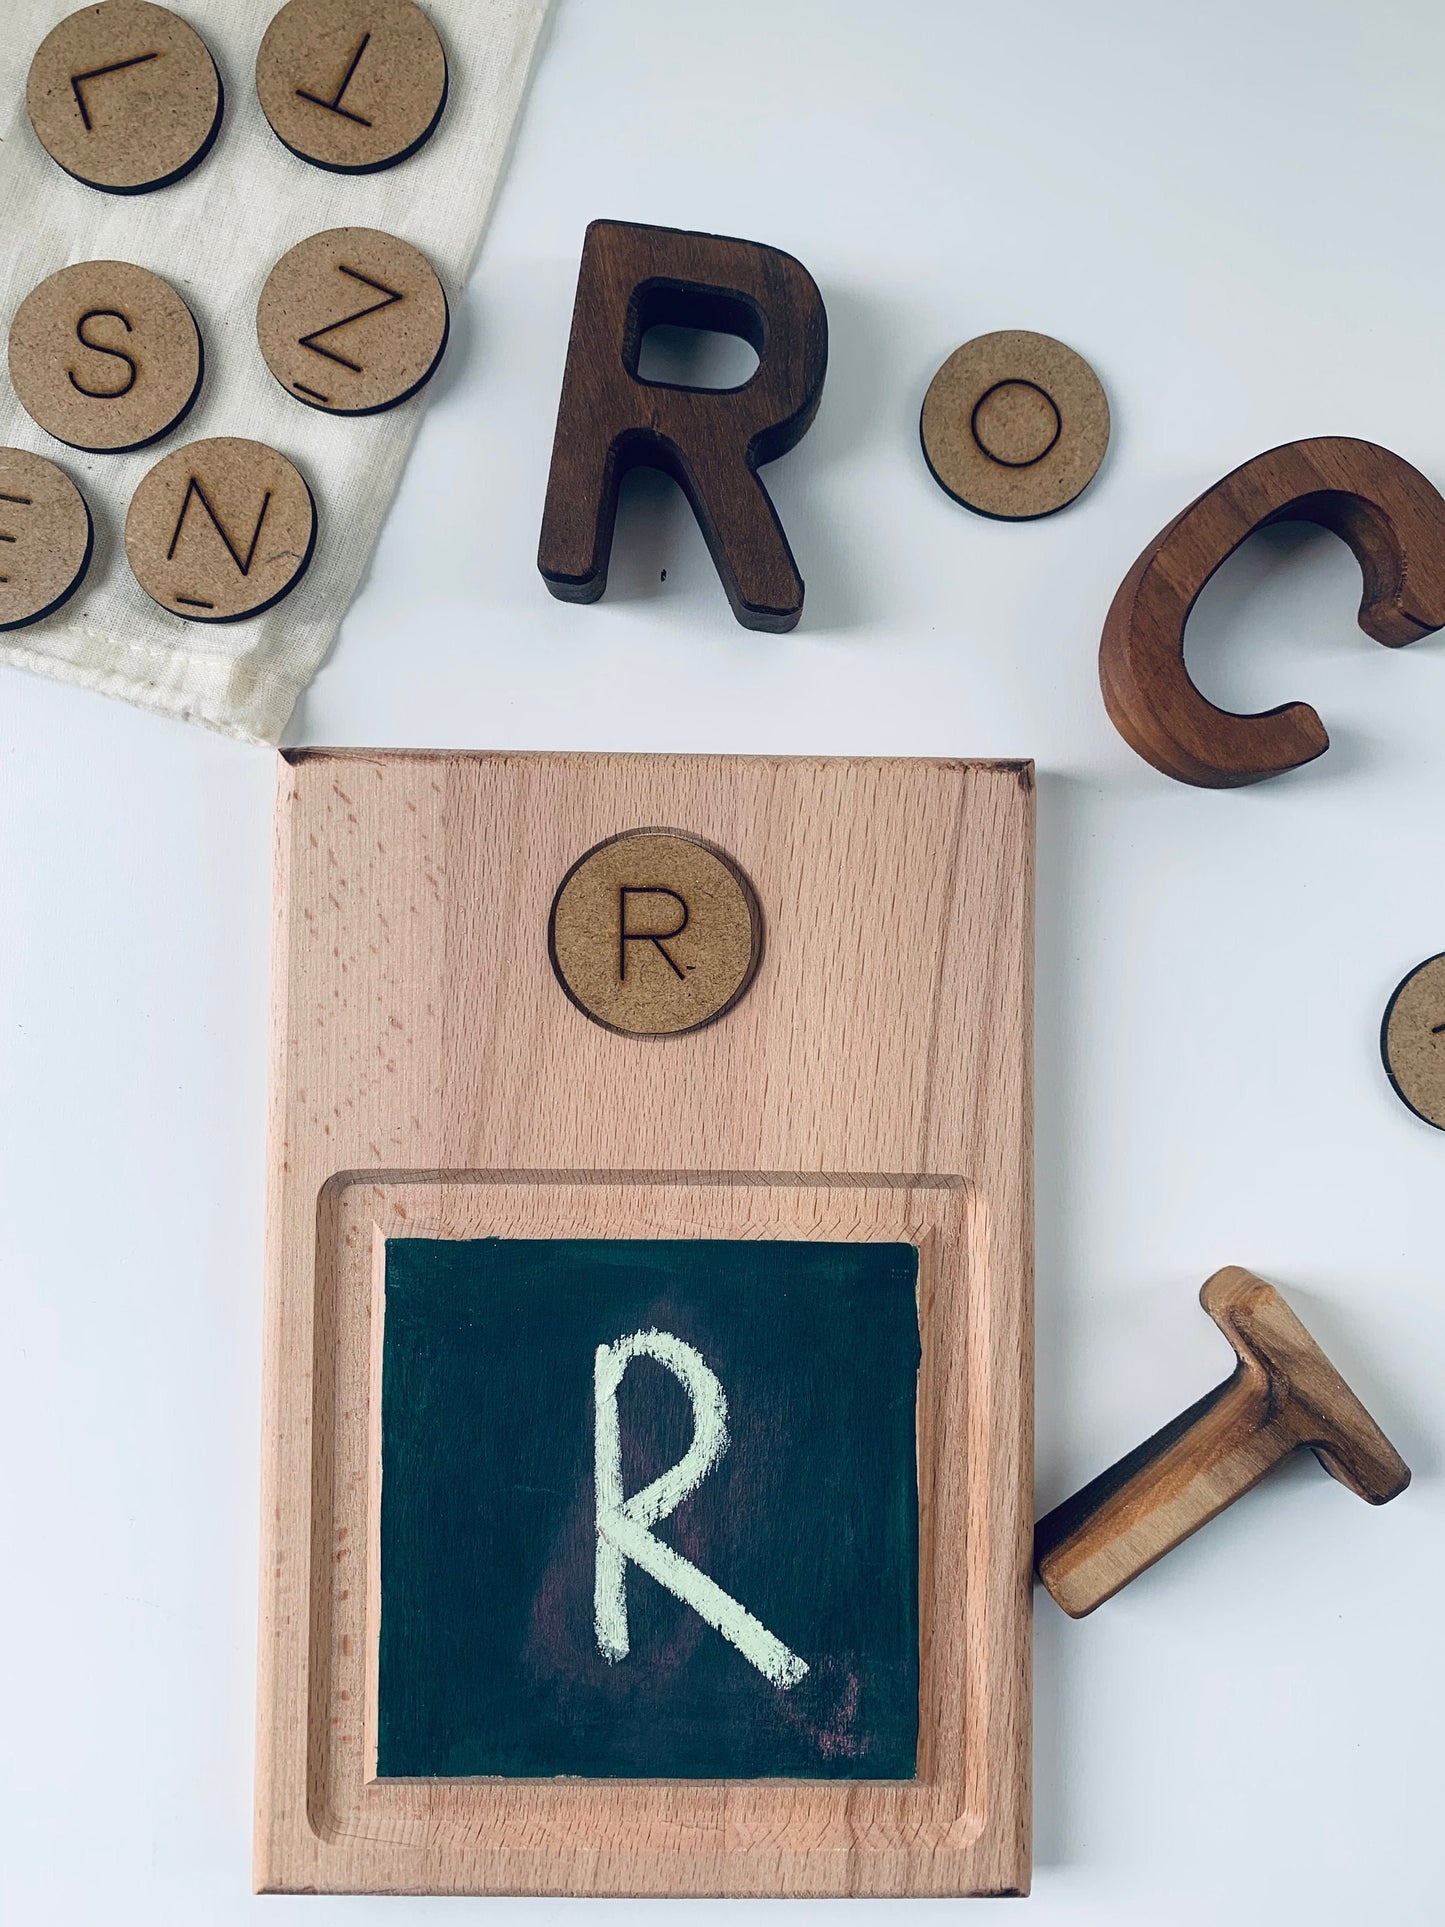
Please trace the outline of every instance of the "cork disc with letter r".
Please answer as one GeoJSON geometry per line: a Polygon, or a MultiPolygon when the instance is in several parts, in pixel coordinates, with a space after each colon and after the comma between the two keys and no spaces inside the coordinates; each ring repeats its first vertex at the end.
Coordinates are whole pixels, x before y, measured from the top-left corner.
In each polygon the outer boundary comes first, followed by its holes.
{"type": "Polygon", "coordinates": [[[220,124],[224,99],[219,75],[208,49],[194,29],[168,9],[142,0],[103,0],[63,18],[41,43],[30,66],[26,94],[27,110],[37,138],[61,168],[87,185],[113,193],[139,193],[166,185],[184,175],[208,153],[220,124]]]}
{"type": "Polygon", "coordinates": [[[427,140],[439,122],[448,90],[447,60],[434,27],[414,0],[288,0],[271,22],[261,42],[256,65],[256,88],[266,118],[280,140],[301,158],[326,169],[343,172],[375,172],[405,159],[427,140]]]}
{"type": "Polygon", "coordinates": [[[0,447],[0,630],[14,629],[42,619],[64,603],[84,578],[93,550],[93,523],[87,504],[74,484],[54,463],[27,451],[0,447]]]}
{"type": "Polygon", "coordinates": [[[920,427],[923,450],[933,477],[948,494],[975,512],[998,519],[1029,519],[1051,514],[1071,502],[1096,474],[1107,448],[1111,426],[1106,395],[1089,364],[1062,343],[1042,334],[1013,330],[977,337],[952,353],[933,378],[923,404],[920,427]]]}
{"type": "Polygon", "coordinates": [[[742,996],[752,979],[761,956],[762,918],[751,884],[730,857],[697,837],[675,830],[641,829],[610,838],[584,854],[565,875],[552,903],[548,949],[561,987],[583,1013],[608,1029],[638,1036],[676,1035],[694,1030],[722,1015],[742,996]]]}
{"type": "Polygon", "coordinates": [[[1445,1131],[1445,952],[1418,965],[1397,987],[1387,1007],[1381,1030],[1382,1057],[1391,1082],[1403,1102],[1427,1123],[1445,1131]]]}
{"type": "Polygon", "coordinates": [[[167,455],[148,472],[135,491],[126,519],[125,546],[130,566],[142,588],[160,605],[189,620],[221,622],[239,620],[268,608],[296,586],[310,561],[316,536],[316,511],[309,487],[293,464],[272,447],[242,438],[225,437],[191,443],[167,455]]]}
{"type": "Polygon", "coordinates": [[[262,354],[276,379],[304,404],[325,412],[354,415],[376,413],[401,403],[423,386],[435,370],[447,344],[449,309],[440,281],[423,254],[393,235],[369,228],[340,228],[313,235],[287,252],[270,271],[257,306],[257,335],[262,354]]]}
{"type": "Polygon", "coordinates": [[[123,261],[94,261],[67,267],[43,280],[20,304],[9,331],[9,368],[18,398],[35,421],[58,440],[85,450],[115,452],[138,448],[164,435],[184,418],[200,389],[203,353],[198,328],[184,301],[162,277],[123,261]]]}

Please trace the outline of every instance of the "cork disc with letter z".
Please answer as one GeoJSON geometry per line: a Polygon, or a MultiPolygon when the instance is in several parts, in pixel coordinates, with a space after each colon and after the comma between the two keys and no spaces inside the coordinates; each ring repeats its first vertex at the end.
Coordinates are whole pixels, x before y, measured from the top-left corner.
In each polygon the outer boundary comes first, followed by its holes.
{"type": "Polygon", "coordinates": [[[1077,497],[1097,472],[1108,445],[1111,418],[1103,388],[1087,362],[1060,341],[1034,332],[1013,330],[977,337],[952,353],[933,377],[923,404],[920,431],[924,454],[935,480],[949,495],[979,514],[1000,519],[1032,519],[1056,512],[1077,497]]]}
{"type": "Polygon", "coordinates": [[[280,141],[301,158],[333,172],[368,172],[384,169],[408,157],[427,140],[438,124],[447,97],[448,75],[445,55],[433,25],[413,0],[289,0],[267,27],[256,62],[256,86],[263,112],[280,141]]]}
{"type": "Polygon", "coordinates": [[[48,277],[27,295],[16,313],[9,336],[9,368],[17,396],[34,420],[62,443],[87,450],[117,452],[144,446],[173,429],[192,407],[202,379],[202,349],[198,328],[185,302],[162,277],[123,261],[95,261],[70,266],[48,277]]]}
{"type": "Polygon", "coordinates": [[[220,125],[224,93],[209,50],[194,29],[168,9],[140,0],[104,0],[65,17],[42,41],[32,60],[26,88],[27,111],[37,138],[61,168],[87,185],[113,193],[138,193],[170,184],[199,163],[210,149],[220,125]]]}
{"type": "Polygon", "coordinates": [[[316,507],[306,482],[291,462],[267,444],[225,436],[190,444],[161,459],[143,478],[132,499],[125,526],[126,554],[139,585],[160,605],[189,620],[222,622],[244,619],[271,606],[294,587],[310,562],[316,535],[316,507]]]}
{"type": "Polygon", "coordinates": [[[696,837],[669,830],[639,830],[615,836],[584,854],[564,877],[552,905],[548,947],[560,986],[583,1013],[604,1027],[632,1035],[677,1035],[700,1028],[732,1008],[751,982],[761,954],[762,920],[756,897],[745,875],[729,857],[696,837]]]}
{"type": "Polygon", "coordinates": [[[356,415],[380,412],[408,399],[432,376],[444,351],[449,329],[448,303],[438,277],[420,251],[392,235],[369,228],[339,228],[311,236],[283,255],[269,274],[257,305],[257,335],[263,356],[276,379],[302,403],[325,412],[356,415]]]}

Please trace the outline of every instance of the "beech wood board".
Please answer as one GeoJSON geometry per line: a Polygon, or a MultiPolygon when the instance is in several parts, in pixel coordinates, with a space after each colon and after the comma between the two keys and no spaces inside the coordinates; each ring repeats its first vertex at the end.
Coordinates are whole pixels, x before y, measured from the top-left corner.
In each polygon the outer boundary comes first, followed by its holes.
{"type": "Polygon", "coordinates": [[[309,751],[282,755],[277,819],[256,1880],[262,1891],[806,1896],[1026,1893],[1030,1823],[1032,765],[1020,762],[309,751]],[[381,1296],[387,1238],[766,1239],[913,1244],[919,1252],[918,1507],[919,1711],[915,1779],[377,1779],[381,1296]],[[621,1036],[591,1022],[563,995],[547,954],[548,909],[568,867],[606,837],[651,824],[681,829],[729,852],[755,885],[767,936],[757,976],[734,1008],[700,1031],[664,1038],[621,1036]]]}

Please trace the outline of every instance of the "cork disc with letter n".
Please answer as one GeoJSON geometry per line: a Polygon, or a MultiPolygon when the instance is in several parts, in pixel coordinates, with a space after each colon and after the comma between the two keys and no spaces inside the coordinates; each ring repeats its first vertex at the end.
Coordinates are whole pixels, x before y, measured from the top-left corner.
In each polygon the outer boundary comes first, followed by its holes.
{"type": "Polygon", "coordinates": [[[297,750],[281,758],[278,809],[257,1882],[264,1891],[794,1896],[1019,1894],[1029,1887],[1032,769],[1025,763],[297,750]]]}

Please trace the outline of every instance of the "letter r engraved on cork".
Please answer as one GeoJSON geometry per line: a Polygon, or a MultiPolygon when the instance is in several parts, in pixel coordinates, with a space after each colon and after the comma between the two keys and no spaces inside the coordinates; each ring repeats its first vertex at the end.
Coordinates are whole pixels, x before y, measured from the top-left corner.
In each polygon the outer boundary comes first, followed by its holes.
{"type": "Polygon", "coordinates": [[[663,886],[619,886],[618,947],[619,981],[625,983],[627,978],[627,946],[631,943],[651,943],[677,977],[683,979],[686,973],[665,947],[666,942],[681,935],[690,921],[690,907],[678,892],[663,886]],[[681,919],[670,928],[645,930],[633,927],[629,916],[630,898],[649,896],[667,898],[681,910],[681,919]]]}

